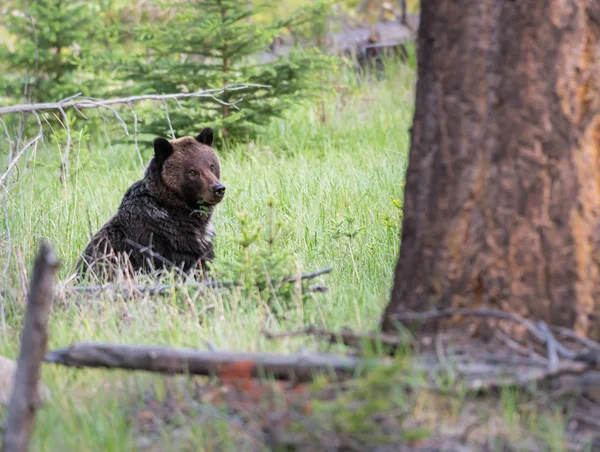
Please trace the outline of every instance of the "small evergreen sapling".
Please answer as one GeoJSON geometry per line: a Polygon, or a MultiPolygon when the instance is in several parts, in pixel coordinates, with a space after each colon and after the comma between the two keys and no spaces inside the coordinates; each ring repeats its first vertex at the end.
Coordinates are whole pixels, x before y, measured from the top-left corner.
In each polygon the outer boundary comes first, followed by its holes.
{"type": "MultiPolygon", "coordinates": [[[[305,51],[292,50],[289,54],[267,63],[258,61],[273,40],[288,28],[321,19],[326,10],[319,2],[299,10],[284,20],[279,20],[264,26],[252,18],[267,8],[267,2],[252,5],[236,0],[198,0],[164,4],[172,10],[171,19],[162,25],[147,24],[137,28],[137,38],[147,46],[147,53],[133,56],[123,67],[124,78],[134,81],[133,88],[138,93],[157,93],[190,92],[240,83],[268,85],[272,88],[225,92],[219,97],[227,103],[243,97],[239,110],[227,105],[220,105],[211,100],[188,99],[169,109],[168,114],[174,133],[178,136],[190,135],[199,123],[211,125],[221,135],[243,140],[253,135],[258,126],[265,125],[274,117],[279,117],[290,104],[322,89],[321,79],[314,74],[332,66],[333,59],[315,50],[305,51]]],[[[146,112],[148,120],[140,126],[140,131],[157,137],[171,134],[164,111],[146,112]]]]}

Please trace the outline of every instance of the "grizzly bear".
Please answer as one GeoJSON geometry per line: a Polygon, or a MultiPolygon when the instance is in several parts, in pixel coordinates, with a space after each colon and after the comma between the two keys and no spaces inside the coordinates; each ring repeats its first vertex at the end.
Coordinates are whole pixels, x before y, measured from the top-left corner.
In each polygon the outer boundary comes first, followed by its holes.
{"type": "Polygon", "coordinates": [[[175,267],[186,273],[195,268],[205,269],[205,264],[215,258],[212,240],[214,232],[211,222],[214,207],[224,199],[225,187],[220,182],[220,162],[212,147],[213,130],[205,127],[197,137],[185,137],[169,141],[161,137],[154,140],[154,155],[147,167],[143,178],[135,183],[127,190],[115,215],[107,221],[91,239],[77,265],[78,276],[93,274],[99,279],[112,280],[118,271],[128,270],[146,272],[175,267]]]}

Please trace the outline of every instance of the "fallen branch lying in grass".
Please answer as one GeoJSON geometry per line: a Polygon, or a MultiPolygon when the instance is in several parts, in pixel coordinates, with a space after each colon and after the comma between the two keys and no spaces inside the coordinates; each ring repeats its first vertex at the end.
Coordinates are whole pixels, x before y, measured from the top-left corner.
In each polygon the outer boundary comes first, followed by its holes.
{"type": "MultiPolygon", "coordinates": [[[[44,361],[71,367],[85,367],[147,371],[159,373],[213,376],[219,377],[237,375],[241,378],[273,378],[278,380],[302,382],[311,380],[319,375],[327,375],[342,379],[355,377],[364,370],[391,366],[391,358],[369,359],[331,354],[309,354],[287,355],[261,353],[214,351],[202,351],[155,346],[101,344],[97,343],[79,343],[68,347],[51,351],[46,354],[44,361]]],[[[417,356],[406,372],[424,373],[429,381],[428,389],[452,389],[439,378],[450,373],[455,375],[458,389],[477,391],[510,386],[521,386],[554,378],[566,376],[572,381],[600,384],[600,372],[594,370],[586,363],[563,359],[554,370],[525,358],[488,355],[473,362],[472,356],[452,356],[444,363],[426,356],[417,356]]],[[[567,390],[578,390],[582,385],[572,384],[567,390]]]]}
{"type": "Polygon", "coordinates": [[[280,355],[276,354],[214,351],[199,351],[191,349],[180,349],[158,346],[126,345],[116,345],[96,343],[79,343],[68,347],[51,351],[46,354],[44,361],[72,367],[100,367],[104,368],[148,371],[160,373],[217,376],[241,367],[251,378],[270,377],[281,380],[308,381],[318,374],[335,375],[339,377],[350,377],[363,368],[374,363],[382,365],[390,361],[382,360],[363,360],[359,358],[327,354],[280,355]]]}
{"type": "MultiPolygon", "coordinates": [[[[241,286],[241,283],[234,281],[223,281],[210,280],[201,282],[186,282],[179,285],[158,285],[154,286],[130,285],[117,285],[113,284],[80,286],[74,286],[64,289],[67,291],[71,290],[80,293],[86,293],[90,294],[104,292],[118,293],[125,296],[132,296],[138,293],[147,293],[151,295],[157,295],[169,293],[179,288],[192,288],[201,289],[206,288],[223,289],[241,286]]],[[[332,268],[326,268],[320,270],[304,274],[286,277],[282,279],[271,279],[270,283],[274,285],[287,284],[294,282],[313,279],[317,277],[331,272],[332,268]]],[[[324,291],[322,286],[317,285],[307,290],[314,292],[324,291]]]]}
{"type": "Polygon", "coordinates": [[[53,295],[53,287],[59,265],[58,259],[54,251],[46,244],[41,244],[34,266],[32,279],[28,297],[20,351],[16,371],[13,391],[8,410],[8,414],[2,442],[2,451],[26,451],[36,411],[41,403],[41,397],[39,393],[39,379],[41,363],[45,353],[48,339],[47,326],[53,295]]]}

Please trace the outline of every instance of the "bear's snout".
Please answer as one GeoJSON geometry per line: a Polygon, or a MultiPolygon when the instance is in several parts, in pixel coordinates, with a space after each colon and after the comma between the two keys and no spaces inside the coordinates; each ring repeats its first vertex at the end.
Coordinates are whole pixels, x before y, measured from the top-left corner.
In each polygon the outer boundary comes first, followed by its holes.
{"type": "Polygon", "coordinates": [[[214,196],[219,199],[222,199],[224,196],[226,188],[223,184],[219,183],[212,186],[211,185],[211,190],[214,196]]]}

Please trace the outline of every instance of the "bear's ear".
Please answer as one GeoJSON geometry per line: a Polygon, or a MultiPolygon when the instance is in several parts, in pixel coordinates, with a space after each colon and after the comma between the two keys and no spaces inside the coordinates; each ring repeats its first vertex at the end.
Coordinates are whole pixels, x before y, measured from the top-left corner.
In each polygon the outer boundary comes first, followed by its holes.
{"type": "Polygon", "coordinates": [[[168,157],[173,153],[173,149],[169,141],[163,138],[156,138],[154,141],[154,146],[155,158],[157,163],[160,168],[168,157]]]}
{"type": "Polygon", "coordinates": [[[204,128],[196,138],[197,141],[208,146],[212,146],[213,140],[213,130],[210,128],[204,128]]]}

